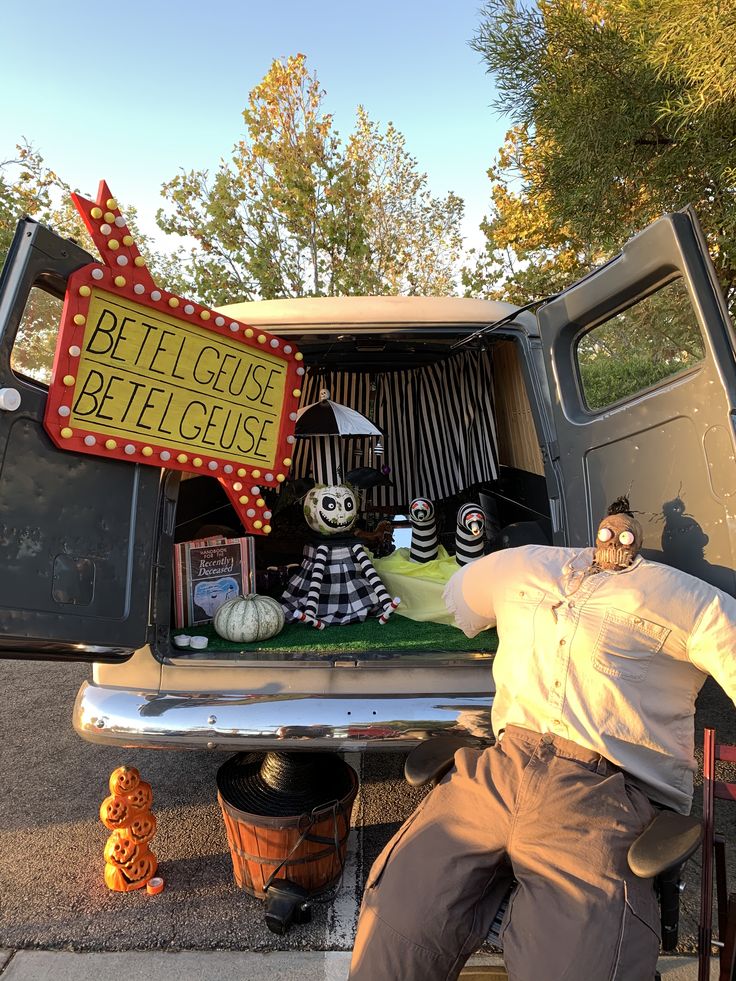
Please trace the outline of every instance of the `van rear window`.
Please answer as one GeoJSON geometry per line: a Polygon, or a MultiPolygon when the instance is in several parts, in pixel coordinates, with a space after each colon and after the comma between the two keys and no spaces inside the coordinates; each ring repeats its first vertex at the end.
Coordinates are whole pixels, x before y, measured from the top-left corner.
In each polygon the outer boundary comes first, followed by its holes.
{"type": "Polygon", "coordinates": [[[63,305],[62,300],[38,287],[33,287],[30,291],[10,356],[10,363],[12,371],[19,375],[47,385],[50,381],[57,338],[63,305]]]}
{"type": "Polygon", "coordinates": [[[584,401],[588,409],[597,410],[632,396],[698,364],[705,356],[704,341],[695,318],[688,292],[683,279],[677,279],[638,303],[584,334],[577,344],[576,357],[584,401]]]}

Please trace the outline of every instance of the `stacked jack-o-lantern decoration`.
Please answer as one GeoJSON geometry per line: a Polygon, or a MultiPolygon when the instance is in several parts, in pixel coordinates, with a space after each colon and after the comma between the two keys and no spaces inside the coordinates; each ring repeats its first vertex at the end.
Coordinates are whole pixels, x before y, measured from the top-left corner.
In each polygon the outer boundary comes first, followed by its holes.
{"type": "Polygon", "coordinates": [[[156,820],[150,809],[153,797],[150,785],[141,780],[139,772],[135,767],[121,766],[113,771],[109,780],[110,795],[103,802],[100,808],[100,818],[105,827],[112,831],[104,848],[105,866],[105,883],[111,890],[126,892],[145,887],[155,874],[158,861],[147,845],[156,832],[156,820]]]}

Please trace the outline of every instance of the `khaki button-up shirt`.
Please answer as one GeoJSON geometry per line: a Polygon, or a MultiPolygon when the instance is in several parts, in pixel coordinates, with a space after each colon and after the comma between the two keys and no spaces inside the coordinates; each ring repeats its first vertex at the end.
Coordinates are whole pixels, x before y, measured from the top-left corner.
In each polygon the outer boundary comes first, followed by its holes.
{"type": "Polygon", "coordinates": [[[626,771],[652,800],[688,814],[693,794],[695,696],[710,673],[732,699],[736,699],[736,599],[703,581],[668,566],[638,558],[623,571],[588,574],[594,551],[537,546],[528,546],[498,551],[466,566],[448,581],[444,599],[460,627],[470,638],[495,623],[500,641],[493,669],[496,688],[491,716],[496,736],[509,724],[559,734],[599,753],[626,771]]]}

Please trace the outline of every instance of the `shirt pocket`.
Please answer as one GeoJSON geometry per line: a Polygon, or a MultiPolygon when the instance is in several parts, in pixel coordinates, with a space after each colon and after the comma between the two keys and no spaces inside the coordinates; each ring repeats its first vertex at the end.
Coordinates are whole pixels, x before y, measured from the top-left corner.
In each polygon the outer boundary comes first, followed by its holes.
{"type": "Polygon", "coordinates": [[[613,608],[607,608],[593,651],[593,664],[596,669],[607,676],[633,682],[640,682],[644,680],[648,672],[652,657],[661,649],[670,631],[667,627],[633,614],[613,608]]]}

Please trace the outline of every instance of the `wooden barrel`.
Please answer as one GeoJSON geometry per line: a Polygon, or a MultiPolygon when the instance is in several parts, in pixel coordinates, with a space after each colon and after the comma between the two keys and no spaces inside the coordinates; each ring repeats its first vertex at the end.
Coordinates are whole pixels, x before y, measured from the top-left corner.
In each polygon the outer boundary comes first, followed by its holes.
{"type": "Polygon", "coordinates": [[[264,887],[272,874],[293,881],[315,894],[326,890],[338,880],[344,863],[351,820],[352,807],[358,790],[358,778],[351,766],[344,763],[349,780],[349,790],[341,799],[328,802],[306,813],[288,816],[277,816],[249,813],[229,803],[218,788],[218,799],[223,815],[236,884],[257,898],[265,898],[264,887]]]}

